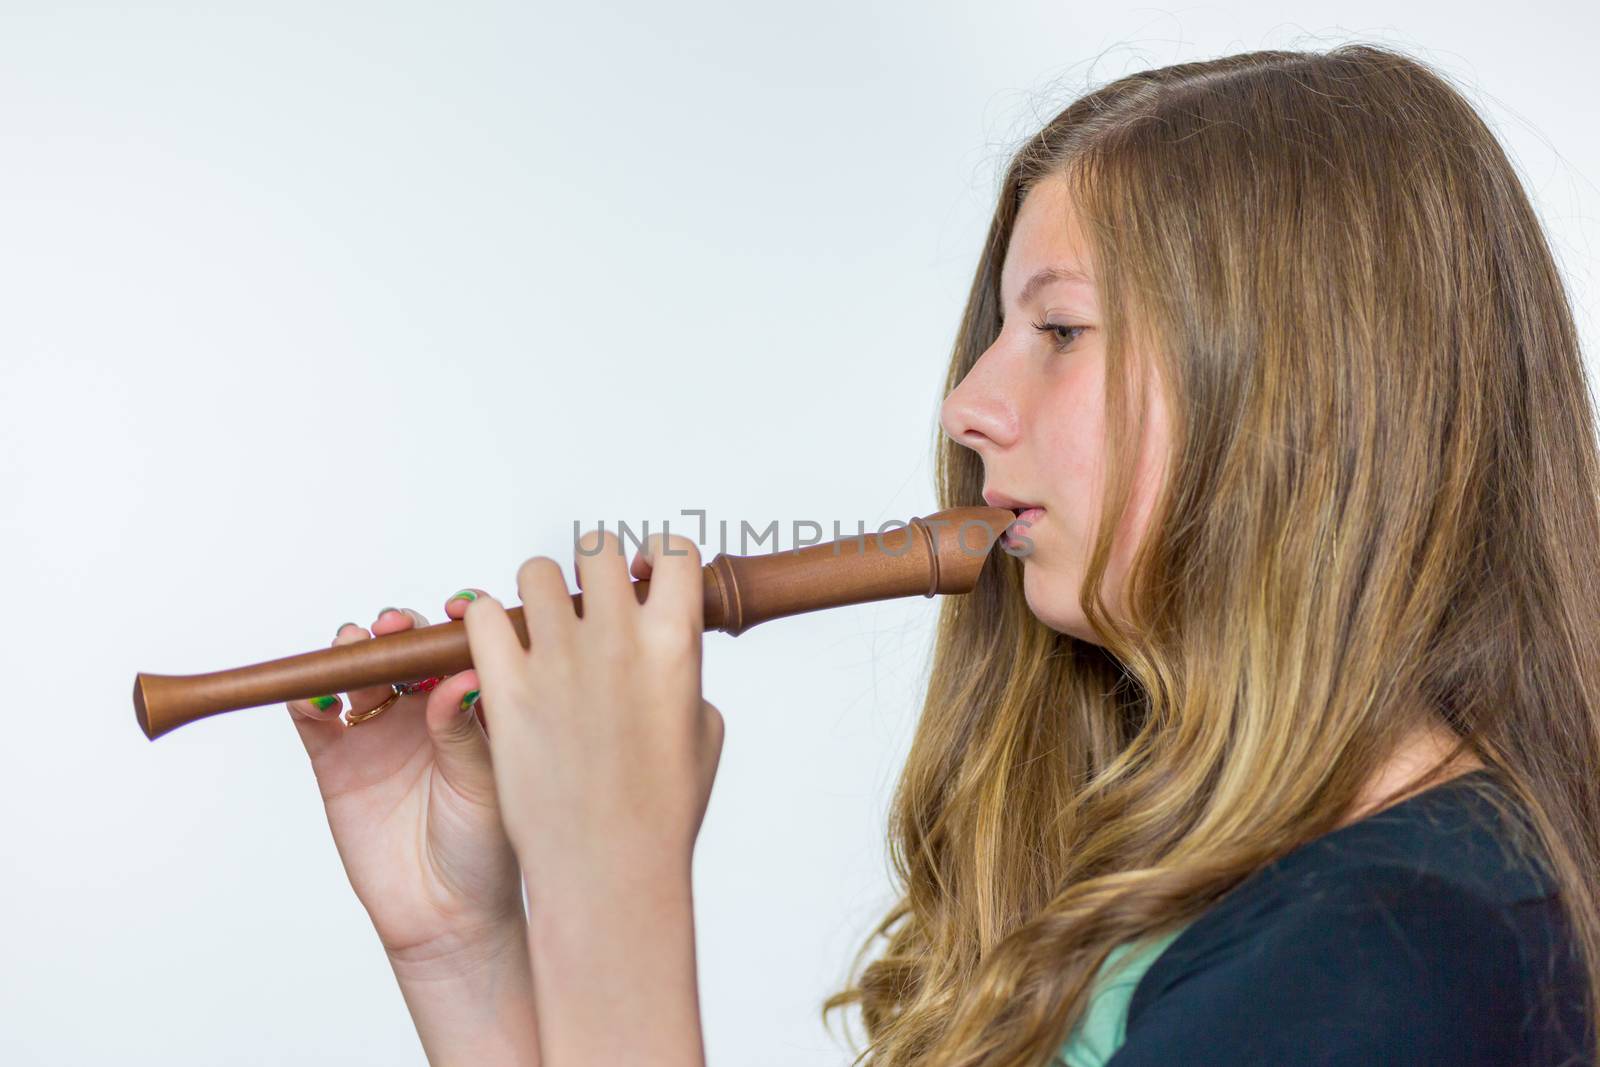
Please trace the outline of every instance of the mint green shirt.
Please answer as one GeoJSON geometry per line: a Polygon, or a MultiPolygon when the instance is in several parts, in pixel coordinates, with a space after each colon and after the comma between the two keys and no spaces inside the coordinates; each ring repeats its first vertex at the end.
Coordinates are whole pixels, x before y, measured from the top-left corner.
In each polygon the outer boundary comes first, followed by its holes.
{"type": "Polygon", "coordinates": [[[1182,932],[1181,928],[1151,941],[1125,943],[1113,949],[1097,974],[1091,989],[1089,1003],[1080,1020],[1057,1055],[1057,1062],[1068,1067],[1102,1067],[1125,1041],[1128,1008],[1135,990],[1144,974],[1160,955],[1182,932]]]}

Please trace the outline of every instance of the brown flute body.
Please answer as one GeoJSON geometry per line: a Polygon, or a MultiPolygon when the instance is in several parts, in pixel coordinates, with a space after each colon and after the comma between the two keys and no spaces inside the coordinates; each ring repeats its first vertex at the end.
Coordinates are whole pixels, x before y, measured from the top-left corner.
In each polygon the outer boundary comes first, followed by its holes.
{"type": "MultiPolygon", "coordinates": [[[[1007,509],[978,506],[947,509],[895,529],[756,556],[718,555],[702,568],[704,628],[736,635],[761,622],[827,608],[916,595],[970,593],[996,540],[1016,517],[1007,509]]],[[[232,669],[197,675],[137,674],[132,692],[139,727],[152,740],[182,725],[218,713],[355,690],[361,687],[457,673],[472,666],[465,623],[452,621],[232,669]]],[[[505,610],[524,648],[529,643],[523,611],[520,605],[505,610]]],[[[636,599],[643,604],[650,581],[634,581],[636,599]]],[[[582,616],[582,593],[572,595],[575,613],[582,616]]]]}

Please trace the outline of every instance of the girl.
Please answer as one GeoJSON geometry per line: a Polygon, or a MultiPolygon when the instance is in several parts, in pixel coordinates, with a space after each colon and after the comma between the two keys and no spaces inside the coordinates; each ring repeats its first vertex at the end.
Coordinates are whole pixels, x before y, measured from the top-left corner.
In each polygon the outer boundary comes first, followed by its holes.
{"type": "MultiPolygon", "coordinates": [[[[1019,1067],[1168,1064],[1548,1064],[1593,1062],[1600,947],[1600,469],[1591,399],[1561,278],[1514,169],[1482,120],[1445,79],[1417,61],[1377,47],[1350,45],[1323,52],[1259,51],[1126,76],[1072,103],[1019,150],[1007,171],[953,351],[936,468],[940,507],[983,502],[1018,510],[1032,553],[993,553],[973,594],[944,599],[923,715],[895,797],[890,843],[901,895],[860,953],[875,956],[823,1009],[861,1008],[873,1067],[1019,1067]]],[[[293,704],[351,881],[377,928],[433,1063],[702,1063],[688,869],[721,745],[721,716],[699,696],[699,554],[684,539],[651,542],[630,569],[653,586],[637,605],[612,535],[579,544],[585,617],[575,618],[555,562],[538,556],[517,574],[531,639],[524,651],[497,600],[475,589],[445,606],[466,624],[475,666],[352,730],[335,721],[337,698],[293,704]]],[[[383,613],[372,634],[426,623],[417,613],[383,613]]],[[[381,687],[348,695],[357,716],[391,697],[381,687]]],[[[369,638],[347,623],[335,643],[369,638]]]]}

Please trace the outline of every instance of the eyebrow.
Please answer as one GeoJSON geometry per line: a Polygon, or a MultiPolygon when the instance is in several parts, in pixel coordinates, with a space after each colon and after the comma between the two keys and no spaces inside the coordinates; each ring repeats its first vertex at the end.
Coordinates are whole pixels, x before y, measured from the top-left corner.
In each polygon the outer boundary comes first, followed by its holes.
{"type": "Polygon", "coordinates": [[[1017,298],[1018,305],[1024,304],[1035,295],[1040,288],[1052,282],[1067,282],[1093,287],[1093,283],[1086,273],[1076,269],[1061,267],[1045,267],[1037,271],[1023,287],[1017,298]]]}

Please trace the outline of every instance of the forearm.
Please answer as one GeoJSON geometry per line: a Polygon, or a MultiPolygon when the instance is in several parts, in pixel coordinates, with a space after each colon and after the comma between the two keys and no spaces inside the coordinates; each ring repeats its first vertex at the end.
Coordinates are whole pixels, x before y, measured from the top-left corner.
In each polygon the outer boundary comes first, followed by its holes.
{"type": "Polygon", "coordinates": [[[630,884],[589,885],[566,892],[542,892],[528,925],[537,1001],[544,1024],[542,1040],[547,1067],[567,1067],[603,1063],[647,1063],[675,1067],[705,1067],[699,1009],[691,884],[687,870],[659,877],[634,879],[630,884]]]}
{"type": "Polygon", "coordinates": [[[430,1065],[442,1067],[540,1067],[540,1050],[526,924],[520,918],[488,933],[453,944],[428,946],[388,956],[430,1065]]]}

